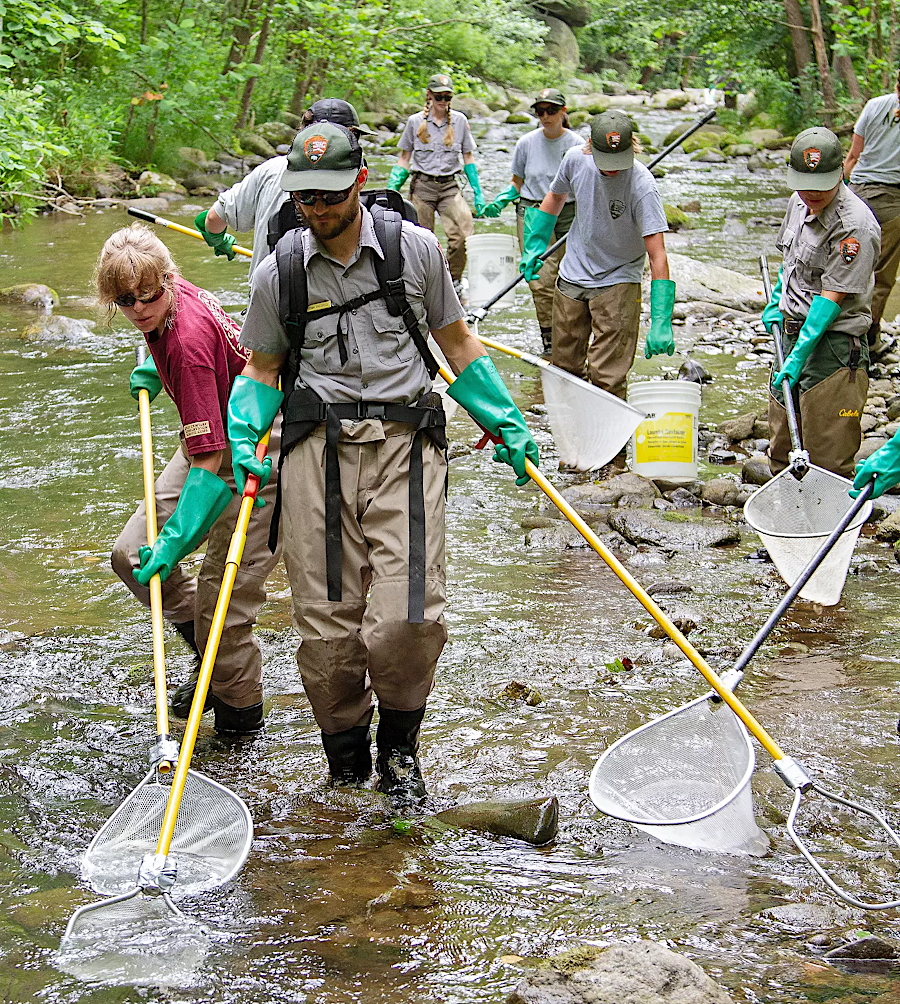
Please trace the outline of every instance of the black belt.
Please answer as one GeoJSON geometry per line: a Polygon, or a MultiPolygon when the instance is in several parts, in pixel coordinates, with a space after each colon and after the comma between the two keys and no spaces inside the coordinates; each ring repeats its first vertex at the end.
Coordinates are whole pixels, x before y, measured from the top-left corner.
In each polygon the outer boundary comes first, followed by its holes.
{"type": "Polygon", "coordinates": [[[445,183],[454,180],[459,172],[443,175],[435,175],[429,174],[419,171],[413,171],[414,176],[424,178],[436,183],[445,183]]]}

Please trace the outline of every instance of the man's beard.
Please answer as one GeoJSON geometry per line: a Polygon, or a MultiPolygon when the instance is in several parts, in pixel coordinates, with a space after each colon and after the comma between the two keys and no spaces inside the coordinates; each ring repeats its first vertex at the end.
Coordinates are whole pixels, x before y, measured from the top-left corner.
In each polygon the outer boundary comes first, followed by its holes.
{"type": "Polygon", "coordinates": [[[343,205],[341,213],[337,218],[320,221],[313,215],[308,216],[303,212],[297,214],[302,217],[306,227],[320,240],[328,240],[336,238],[355,222],[359,213],[359,195],[358,190],[354,190],[343,205]]]}

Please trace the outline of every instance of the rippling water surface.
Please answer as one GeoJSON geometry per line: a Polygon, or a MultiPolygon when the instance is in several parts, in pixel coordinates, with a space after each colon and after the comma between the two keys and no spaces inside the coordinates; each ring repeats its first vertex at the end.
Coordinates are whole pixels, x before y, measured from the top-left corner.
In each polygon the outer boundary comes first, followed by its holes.
{"type": "MultiPolygon", "coordinates": [[[[181,905],[208,926],[209,950],[193,984],[177,990],[85,985],[55,969],[53,957],[70,913],[96,897],[78,881],[79,856],[107,817],[142,778],[154,731],[149,619],[109,569],[109,547],[142,492],[137,417],[126,386],[137,334],[118,321],[77,339],[25,336],[29,313],[0,307],[0,646],[0,792],[0,950],[5,1000],[55,1002],[205,1001],[234,1002],[497,1002],[515,986],[527,961],[584,942],[657,938],[695,959],[740,1002],[889,1001],[897,991],[889,975],[844,975],[818,962],[806,939],[816,929],[897,934],[895,913],[862,916],[839,910],[790,845],[783,826],[790,798],[759,749],[754,788],[758,820],[772,842],[765,858],[698,853],[667,846],[592,809],[586,783],[598,754],[626,731],[703,692],[702,680],[671,646],[647,636],[650,619],[592,551],[529,548],[521,522],[552,511],[537,489],[522,489],[484,453],[464,452],[452,462],[448,511],[449,638],[423,733],[423,765],[436,803],[558,794],[562,813],[559,840],[545,848],[421,824],[398,834],[377,795],[327,792],[319,737],[295,671],[286,578],[279,568],[260,620],[268,699],[266,733],[251,744],[228,745],[203,725],[194,765],[245,798],[256,824],[252,855],[233,886],[181,905]],[[781,912],[774,920],[762,912],[787,903],[831,919],[807,926],[781,912]],[[544,700],[532,707],[501,695],[512,679],[538,690],[544,700]],[[636,667],[623,675],[606,667],[627,655],[636,667]]],[[[896,639],[899,569],[890,550],[864,537],[858,550],[865,568],[849,577],[839,608],[793,611],[752,665],[739,694],[779,741],[826,783],[885,807],[897,819],[896,730],[900,660],[896,639]]],[[[745,526],[739,547],[664,557],[648,551],[628,555],[629,568],[644,584],[674,580],[694,590],[661,599],[693,608],[700,625],[690,638],[724,670],[783,592],[773,567],[743,560],[759,543],[745,526]]],[[[694,166],[679,154],[661,185],[667,202],[699,198],[703,207],[689,253],[753,272],[759,250],[772,251],[773,230],[756,228],[739,240],[720,235],[725,211],[778,216],[771,202],[787,195],[780,177],[749,175],[743,167],[694,166]]],[[[92,265],[105,237],[127,219],[114,210],[76,219],[40,219],[22,232],[0,234],[1,282],[45,281],[61,294],[60,314],[82,318],[92,265]]],[[[871,896],[897,894],[892,872],[842,813],[814,805],[805,823],[844,880],[871,896]]],[[[716,378],[705,390],[701,420],[711,424],[762,404],[765,371],[728,353],[693,351],[716,378]]],[[[212,258],[198,241],[165,233],[187,277],[239,311],[247,295],[245,264],[212,258]]],[[[490,314],[482,333],[534,352],[540,344],[533,312],[521,290],[514,308],[490,314]]],[[[542,401],[538,376],[504,357],[497,364],[524,411],[542,401]]],[[[152,409],[158,469],[176,447],[177,415],[161,398],[152,409]]],[[[512,140],[483,147],[483,187],[494,192],[507,182],[512,140]]],[[[562,488],[576,479],[557,473],[552,439],[540,412],[528,412],[546,470],[562,488]]],[[[182,643],[170,636],[167,668],[174,680],[190,666],[182,643]]],[[[655,139],[669,131],[674,117],[654,112],[638,119],[655,139]]],[[[449,430],[456,444],[475,441],[475,427],[459,416],[449,430]]],[[[645,376],[678,369],[678,356],[636,366],[645,376]]],[[[679,354],[691,348],[697,331],[677,328],[679,354]]],[[[510,211],[492,229],[512,230],[510,211]]]]}

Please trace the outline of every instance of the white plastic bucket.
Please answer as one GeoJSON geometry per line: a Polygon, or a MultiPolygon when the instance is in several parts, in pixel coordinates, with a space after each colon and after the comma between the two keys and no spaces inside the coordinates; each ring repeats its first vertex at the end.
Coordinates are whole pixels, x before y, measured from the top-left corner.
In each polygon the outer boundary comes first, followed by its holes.
{"type": "Polygon", "coordinates": [[[632,435],[630,467],[635,473],[647,477],[695,479],[697,475],[698,425],[701,390],[698,384],[686,381],[650,380],[629,385],[627,396],[628,403],[646,413],[647,417],[638,426],[632,435]]]}
{"type": "MultiPolygon", "coordinates": [[[[468,296],[469,306],[476,307],[483,305],[504,287],[518,277],[519,249],[515,236],[508,234],[480,234],[466,238],[467,272],[469,285],[468,296]]],[[[497,306],[511,306],[514,302],[514,291],[510,291],[497,301],[497,306]]]]}

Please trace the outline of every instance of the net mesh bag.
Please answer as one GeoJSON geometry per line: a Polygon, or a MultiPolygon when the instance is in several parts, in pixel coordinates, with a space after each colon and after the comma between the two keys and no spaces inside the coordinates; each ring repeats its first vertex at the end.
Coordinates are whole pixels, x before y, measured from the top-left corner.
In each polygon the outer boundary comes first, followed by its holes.
{"type": "Polygon", "coordinates": [[[196,982],[199,968],[208,952],[209,936],[204,927],[178,910],[166,896],[147,896],[135,891],[133,895],[108,900],[80,908],[71,919],[54,960],[56,967],[81,980],[119,984],[170,986],[187,986],[196,982]]]}
{"type": "MultiPolygon", "coordinates": [[[[756,531],[782,577],[791,587],[853,504],[848,494],[851,482],[813,464],[802,479],[797,479],[787,468],[751,496],[744,508],[744,516],[751,528],[756,531]]],[[[862,526],[871,513],[871,503],[867,501],[798,595],[807,600],[829,607],[839,602],[855,545],[862,526]]]]}
{"type": "MultiPolygon", "coordinates": [[[[248,856],[252,839],[252,821],[247,807],[233,792],[199,772],[188,771],[168,858],[177,865],[177,880],[172,892],[180,898],[222,885],[238,871],[248,856]]],[[[115,812],[97,834],[85,853],[82,864],[82,876],[99,894],[116,895],[133,890],[144,855],[156,851],[171,786],[160,782],[152,770],[115,812]]]]}
{"type": "Polygon", "coordinates": [[[755,822],[750,782],[756,761],[748,733],[734,713],[725,704],[714,704],[707,695],[650,722],[620,739],[599,758],[590,779],[590,796],[595,806],[606,814],[626,821],[666,842],[701,850],[764,852],[767,841],[755,822]]]}
{"type": "Polygon", "coordinates": [[[597,469],[608,463],[622,450],[645,415],[624,401],[555,366],[542,365],[540,370],[545,403],[553,437],[562,463],[569,467],[584,471],[597,469]]]}

